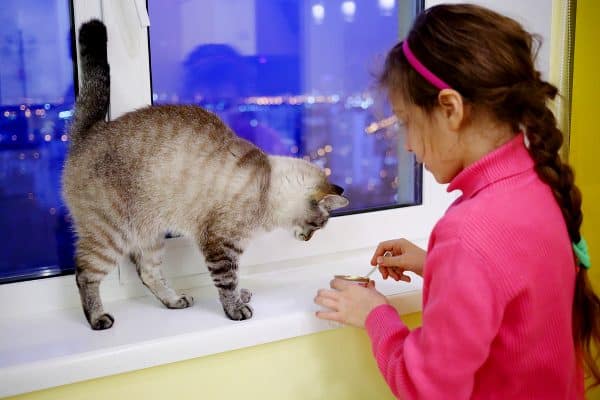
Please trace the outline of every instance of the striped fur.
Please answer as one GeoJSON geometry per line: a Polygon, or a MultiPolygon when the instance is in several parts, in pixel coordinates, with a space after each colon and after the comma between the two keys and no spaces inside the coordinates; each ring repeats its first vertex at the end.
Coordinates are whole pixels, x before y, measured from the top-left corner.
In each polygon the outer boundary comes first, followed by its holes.
{"type": "Polygon", "coordinates": [[[315,230],[324,227],[331,210],[346,206],[348,202],[341,194],[341,189],[328,183],[324,174],[318,167],[299,159],[269,156],[252,144],[238,137],[215,115],[195,106],[163,106],[149,107],[129,113],[111,122],[104,122],[107,99],[108,65],[104,66],[101,55],[106,53],[106,41],[93,35],[105,35],[101,22],[93,21],[82,26],[80,34],[83,62],[83,87],[76,106],[76,118],[71,128],[72,144],[63,173],[63,194],[72,216],[77,235],[76,278],[85,315],[93,329],[106,329],[112,326],[115,319],[104,311],[99,292],[100,281],[127,257],[132,260],[143,283],[168,308],[185,308],[192,304],[193,298],[175,292],[164,279],[160,270],[165,232],[179,232],[192,239],[203,253],[226,315],[235,321],[252,317],[249,291],[238,288],[237,269],[244,245],[259,229],[268,231],[278,227],[289,229],[299,240],[309,240],[315,230]]]}

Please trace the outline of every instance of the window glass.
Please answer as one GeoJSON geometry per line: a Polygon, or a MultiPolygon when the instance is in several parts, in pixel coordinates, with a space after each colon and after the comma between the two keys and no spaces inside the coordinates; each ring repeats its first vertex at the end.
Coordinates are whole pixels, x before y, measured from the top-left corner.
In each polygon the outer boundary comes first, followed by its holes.
{"type": "Polygon", "coordinates": [[[74,98],[74,80],[71,48],[72,20],[69,0],[2,0],[0,7],[0,231],[4,234],[0,244],[0,282],[57,275],[73,271],[73,238],[66,209],[61,199],[60,182],[62,168],[69,141],[67,125],[72,113],[74,98]]]}
{"type": "Polygon", "coordinates": [[[394,121],[381,91],[376,87],[375,76],[381,70],[386,52],[399,40],[401,28],[413,19],[401,15],[401,7],[415,14],[416,1],[374,0],[353,1],[315,0],[149,0],[151,65],[154,104],[173,103],[194,103],[218,114],[238,135],[251,141],[270,154],[302,157],[322,167],[333,182],[345,188],[351,203],[342,213],[363,211],[405,205],[421,204],[421,168],[404,148],[402,131],[394,121]]]}

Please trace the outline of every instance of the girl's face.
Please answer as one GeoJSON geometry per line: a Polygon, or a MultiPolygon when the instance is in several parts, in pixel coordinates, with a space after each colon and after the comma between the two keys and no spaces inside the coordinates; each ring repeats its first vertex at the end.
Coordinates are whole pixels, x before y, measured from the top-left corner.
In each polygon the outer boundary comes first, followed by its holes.
{"type": "Polygon", "coordinates": [[[453,126],[452,122],[448,117],[447,110],[441,107],[435,107],[434,111],[428,115],[419,107],[404,101],[399,95],[391,95],[390,100],[394,113],[405,130],[406,134],[405,145],[406,150],[414,153],[418,161],[422,162],[425,168],[430,171],[438,182],[443,184],[448,183],[464,168],[464,149],[459,140],[459,136],[453,126]]]}

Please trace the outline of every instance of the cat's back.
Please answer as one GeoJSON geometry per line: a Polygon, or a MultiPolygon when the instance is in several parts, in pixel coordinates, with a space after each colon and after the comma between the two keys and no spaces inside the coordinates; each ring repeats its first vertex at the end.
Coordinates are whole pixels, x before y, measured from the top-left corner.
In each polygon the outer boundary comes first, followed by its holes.
{"type": "Polygon", "coordinates": [[[202,108],[191,105],[156,105],[129,112],[97,129],[93,136],[98,136],[98,139],[125,143],[139,147],[147,147],[154,146],[158,150],[160,144],[167,146],[169,141],[179,139],[183,136],[192,141],[198,141],[219,142],[231,139],[234,135],[218,116],[202,108]]]}
{"type": "Polygon", "coordinates": [[[202,150],[224,147],[236,141],[237,137],[217,116],[199,107],[190,105],[160,105],[147,107],[129,112],[111,122],[100,122],[93,126],[84,138],[73,143],[69,154],[66,171],[68,176],[71,169],[77,169],[79,174],[91,173],[99,176],[125,168],[131,175],[160,163],[168,163],[174,158],[199,151],[195,156],[208,155],[208,151],[202,150]]]}
{"type": "MultiPolygon", "coordinates": [[[[270,175],[270,166],[267,155],[251,143],[237,136],[215,115],[199,107],[180,105],[164,105],[143,108],[126,114],[113,121],[97,123],[84,139],[72,147],[64,176],[66,197],[95,198],[101,190],[109,190],[122,198],[135,199],[136,208],[145,209],[163,207],[165,203],[198,204],[205,208],[237,200],[262,198],[268,190],[270,175]]],[[[173,221],[178,217],[167,218],[173,221]]]]}

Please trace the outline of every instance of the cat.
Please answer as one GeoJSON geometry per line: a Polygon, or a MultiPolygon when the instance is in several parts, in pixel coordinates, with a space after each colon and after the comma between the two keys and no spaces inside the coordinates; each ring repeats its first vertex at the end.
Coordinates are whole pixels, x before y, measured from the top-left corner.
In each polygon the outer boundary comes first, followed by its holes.
{"type": "Polygon", "coordinates": [[[192,305],[193,297],[176,293],[162,276],[160,267],[166,232],[178,232],[193,239],[204,256],[226,316],[233,320],[251,319],[250,291],[238,288],[238,261],[247,243],[258,230],[289,229],[298,240],[308,241],[316,230],[324,227],[332,211],[350,204],[342,195],[343,189],[329,182],[322,169],[302,159],[268,155],[251,143],[237,136],[215,115],[197,106],[185,105],[150,106],[126,114],[112,121],[105,122],[110,93],[110,75],[107,57],[107,32],[102,22],[93,20],[82,25],[79,35],[83,80],[70,130],[71,144],[63,172],[63,196],[70,212],[77,238],[75,255],[76,279],[84,313],[92,329],[98,330],[111,328],[115,319],[104,311],[99,291],[101,280],[127,257],[131,259],[144,285],[168,308],[185,308],[192,305]]]}

